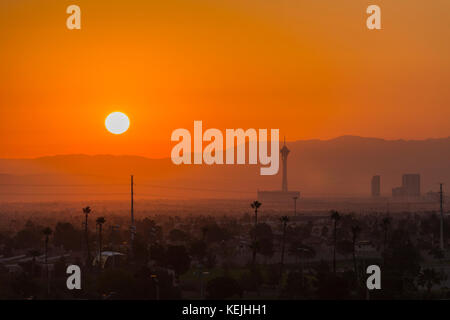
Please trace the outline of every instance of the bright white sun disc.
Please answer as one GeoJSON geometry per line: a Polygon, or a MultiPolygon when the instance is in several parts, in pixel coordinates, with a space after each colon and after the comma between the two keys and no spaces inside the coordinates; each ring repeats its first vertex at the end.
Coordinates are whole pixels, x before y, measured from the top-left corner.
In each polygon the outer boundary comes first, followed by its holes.
{"type": "Polygon", "coordinates": [[[110,114],[106,117],[105,123],[106,129],[110,132],[114,134],[121,134],[127,131],[129,127],[130,123],[129,118],[124,113],[120,112],[114,112],[110,114]]]}

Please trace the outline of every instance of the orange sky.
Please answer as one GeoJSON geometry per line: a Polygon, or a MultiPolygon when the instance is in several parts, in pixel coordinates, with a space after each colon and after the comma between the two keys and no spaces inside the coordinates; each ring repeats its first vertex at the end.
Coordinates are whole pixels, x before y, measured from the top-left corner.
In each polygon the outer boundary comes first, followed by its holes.
{"type": "Polygon", "coordinates": [[[450,0],[398,0],[394,1],[330,0],[172,0],[168,1],[120,0],[1,0],[0,9],[0,157],[12,158],[75,153],[98,154],[132,154],[153,157],[169,157],[172,145],[170,135],[173,130],[182,127],[192,130],[193,120],[203,120],[204,128],[278,128],[289,140],[317,138],[325,139],[347,134],[388,138],[418,139],[450,136],[450,0]],[[130,131],[120,136],[112,135],[104,129],[104,119],[111,111],[124,111],[131,119],[130,131]],[[370,4],[378,4],[382,9],[382,31],[368,31],[365,26],[365,9],[370,4]],[[82,31],[66,30],[66,6],[77,3],[82,9],[82,31]]]}

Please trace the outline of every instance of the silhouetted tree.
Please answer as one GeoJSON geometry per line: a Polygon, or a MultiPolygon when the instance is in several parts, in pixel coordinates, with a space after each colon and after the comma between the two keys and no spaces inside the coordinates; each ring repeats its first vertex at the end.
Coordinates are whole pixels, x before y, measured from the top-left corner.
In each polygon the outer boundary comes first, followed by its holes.
{"type": "MultiPolygon", "coordinates": [[[[250,232],[250,236],[252,240],[250,246],[253,251],[254,256],[256,257],[256,253],[259,253],[265,256],[273,256],[273,235],[272,228],[266,223],[258,223],[256,226],[252,228],[250,232]]],[[[253,267],[255,259],[253,259],[251,264],[253,267]]]]}
{"type": "Polygon", "coordinates": [[[336,249],[337,253],[338,253],[346,257],[346,258],[353,253],[353,245],[352,241],[348,240],[339,240],[341,241],[337,241],[336,249]]]}
{"type": "Polygon", "coordinates": [[[426,268],[428,269],[424,269],[419,273],[417,281],[419,286],[423,287],[427,289],[427,293],[429,296],[433,285],[440,285],[443,280],[445,279],[444,275],[438,272],[437,273],[434,269],[430,269],[426,268]]]}
{"type": "Polygon", "coordinates": [[[202,232],[204,232],[204,241],[208,244],[210,244],[224,241],[229,240],[230,236],[226,229],[220,226],[216,223],[212,223],[203,229],[202,227],[202,232]]]}
{"type": "Polygon", "coordinates": [[[259,296],[260,292],[260,288],[263,283],[263,278],[261,270],[259,266],[255,266],[250,269],[250,270],[245,272],[241,275],[239,280],[240,286],[243,290],[248,291],[253,291],[257,293],[259,296]]]}
{"type": "Polygon", "coordinates": [[[204,241],[206,240],[206,236],[208,231],[208,227],[207,226],[203,226],[201,229],[202,233],[202,240],[204,241]]]}
{"type": "Polygon", "coordinates": [[[266,258],[268,258],[272,257],[274,253],[273,242],[273,237],[269,236],[265,237],[261,237],[257,242],[256,247],[258,253],[262,255],[266,258]]]}
{"type": "Polygon", "coordinates": [[[328,300],[344,300],[349,298],[350,288],[349,282],[343,276],[337,275],[333,273],[322,273],[317,276],[318,279],[317,284],[317,294],[319,299],[328,300]]]}
{"type": "Polygon", "coordinates": [[[48,261],[48,247],[49,237],[52,233],[52,230],[48,227],[43,230],[43,233],[45,237],[45,260],[46,270],[47,288],[47,294],[49,294],[50,288],[49,276],[48,261]]]}
{"type": "Polygon", "coordinates": [[[383,290],[383,294],[388,298],[395,298],[403,295],[408,291],[416,291],[414,280],[418,275],[420,271],[420,267],[421,257],[419,249],[413,245],[409,239],[406,239],[401,242],[392,242],[385,254],[384,257],[386,263],[383,269],[383,281],[384,285],[383,290]]]}
{"type": "Polygon", "coordinates": [[[185,242],[189,241],[189,236],[185,231],[178,229],[172,229],[169,234],[169,240],[173,242],[185,242]]]}
{"type": "Polygon", "coordinates": [[[356,256],[356,242],[359,235],[361,231],[361,228],[357,225],[355,225],[351,227],[352,239],[352,253],[353,259],[354,269],[356,280],[357,284],[358,282],[358,274],[356,256]]]}
{"type": "Polygon", "coordinates": [[[280,278],[281,280],[283,274],[284,258],[285,248],[286,230],[287,224],[289,221],[289,220],[288,216],[282,216],[280,219],[283,225],[282,244],[281,252],[280,269],[280,278]]]}
{"type": "Polygon", "coordinates": [[[311,247],[304,245],[303,245],[301,241],[297,241],[292,243],[291,243],[289,251],[291,254],[297,256],[300,260],[300,268],[302,279],[303,282],[304,280],[304,262],[305,260],[314,258],[316,254],[316,251],[311,247]]]}
{"type": "Polygon", "coordinates": [[[323,226],[321,230],[321,236],[323,237],[327,237],[329,230],[327,226],[323,226]]]}
{"type": "Polygon", "coordinates": [[[303,272],[295,271],[291,271],[293,272],[289,272],[285,285],[283,289],[283,294],[282,298],[286,298],[293,299],[301,297],[308,297],[310,293],[311,295],[312,285],[310,280],[304,278],[303,272]]]}
{"type": "Polygon", "coordinates": [[[168,267],[173,269],[178,275],[181,275],[188,271],[190,267],[190,258],[185,247],[183,246],[177,245],[175,246],[168,246],[166,254],[166,263],[168,267]]]}
{"type": "Polygon", "coordinates": [[[331,211],[331,216],[330,216],[333,221],[334,225],[333,226],[333,231],[334,229],[333,235],[334,239],[333,244],[333,273],[336,274],[336,254],[337,236],[337,223],[340,219],[340,214],[336,211],[332,210],[334,211],[331,211]]]}
{"type": "Polygon", "coordinates": [[[388,237],[388,233],[391,223],[391,218],[388,216],[382,219],[381,225],[383,232],[384,237],[383,240],[383,265],[385,265],[386,260],[385,258],[387,249],[388,237]]]}
{"type": "Polygon", "coordinates": [[[251,203],[251,206],[254,210],[255,214],[254,218],[254,222],[255,228],[257,224],[258,212],[259,207],[262,205],[259,201],[253,201],[255,202],[251,203]]]}
{"type": "Polygon", "coordinates": [[[205,266],[210,269],[214,268],[215,267],[217,263],[217,259],[216,254],[215,255],[212,251],[208,251],[206,257],[205,266]]]}
{"type": "Polygon", "coordinates": [[[149,257],[148,252],[148,246],[144,241],[141,235],[137,233],[133,242],[133,248],[134,260],[138,263],[143,264],[145,265],[148,261],[149,257]]]}
{"type": "MultiPolygon", "coordinates": [[[[258,209],[261,205],[262,204],[258,201],[255,201],[251,203],[251,207],[253,208],[255,213],[254,218],[254,225],[255,231],[257,226],[258,213],[258,209]]],[[[256,232],[253,241],[254,239],[254,244],[252,260],[252,265],[254,265],[256,260],[256,242],[257,244],[256,232]]]]}
{"type": "Polygon", "coordinates": [[[28,254],[32,257],[31,264],[31,277],[34,277],[36,274],[36,269],[35,271],[36,263],[36,256],[37,258],[40,254],[41,253],[37,250],[34,249],[30,250],[29,249],[28,254]]]}
{"type": "Polygon", "coordinates": [[[88,206],[82,209],[85,216],[85,220],[84,224],[85,230],[85,236],[86,254],[86,264],[89,268],[90,264],[91,257],[90,253],[89,240],[88,221],[88,216],[91,212],[91,208],[88,206]]]}
{"type": "Polygon", "coordinates": [[[154,260],[158,265],[163,265],[165,261],[165,249],[161,244],[157,243],[150,245],[150,259],[154,260]]]}
{"type": "Polygon", "coordinates": [[[163,236],[161,226],[157,225],[156,221],[153,220],[148,218],[144,218],[142,221],[138,222],[138,226],[139,230],[142,230],[141,234],[142,232],[145,241],[151,244],[152,244],[157,241],[161,241],[163,236]]]}
{"type": "Polygon", "coordinates": [[[189,253],[194,257],[201,263],[203,263],[203,261],[206,255],[207,251],[207,246],[204,240],[196,240],[190,243],[189,253]]]}
{"type": "Polygon", "coordinates": [[[242,290],[238,283],[235,279],[226,276],[222,276],[209,280],[206,287],[207,299],[221,300],[223,299],[232,298],[233,296],[237,296],[242,297],[242,290]]]}
{"type": "Polygon", "coordinates": [[[54,245],[59,246],[63,246],[65,250],[76,250],[80,249],[80,237],[82,234],[77,230],[74,227],[71,223],[65,222],[58,222],[55,228],[53,237],[53,241],[54,245]]]}
{"type": "Polygon", "coordinates": [[[98,260],[99,270],[103,269],[102,268],[102,227],[103,225],[106,221],[104,217],[100,217],[96,219],[96,223],[98,227],[99,243],[99,255],[98,260]]]}
{"type": "Polygon", "coordinates": [[[42,238],[42,227],[34,225],[31,221],[27,221],[24,228],[17,232],[14,238],[14,244],[16,248],[21,248],[25,249],[34,248],[39,244],[42,238]]]}
{"type": "Polygon", "coordinates": [[[101,294],[104,298],[109,296],[110,298],[114,295],[116,299],[131,299],[135,297],[133,289],[136,282],[133,276],[129,271],[115,268],[116,269],[112,269],[106,270],[101,274],[99,276],[97,285],[99,294],[101,294]]]}
{"type": "Polygon", "coordinates": [[[54,273],[55,277],[65,277],[66,275],[66,260],[64,256],[61,256],[54,264],[54,273]]]}
{"type": "Polygon", "coordinates": [[[382,219],[382,227],[384,235],[383,244],[383,251],[386,251],[388,238],[388,234],[389,228],[391,224],[391,219],[390,217],[386,217],[382,219]]]}

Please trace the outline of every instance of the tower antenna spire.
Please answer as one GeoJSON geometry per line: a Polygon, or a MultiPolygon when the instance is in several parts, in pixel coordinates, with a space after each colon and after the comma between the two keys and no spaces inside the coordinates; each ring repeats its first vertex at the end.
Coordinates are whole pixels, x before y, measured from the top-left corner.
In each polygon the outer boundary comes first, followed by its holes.
{"type": "Polygon", "coordinates": [[[285,137],[284,139],[284,145],[281,149],[280,152],[283,165],[282,166],[283,170],[282,181],[282,186],[281,191],[284,192],[288,192],[287,179],[287,158],[290,151],[287,147],[285,141],[285,137]]]}
{"type": "Polygon", "coordinates": [[[130,236],[130,252],[133,257],[133,246],[134,244],[135,232],[134,213],[134,177],[135,176],[131,175],[131,217],[130,236]]]}
{"type": "Polygon", "coordinates": [[[443,250],[444,250],[444,237],[443,232],[444,234],[443,226],[444,222],[443,209],[443,183],[440,183],[440,189],[439,193],[440,199],[440,249],[443,250]]]}

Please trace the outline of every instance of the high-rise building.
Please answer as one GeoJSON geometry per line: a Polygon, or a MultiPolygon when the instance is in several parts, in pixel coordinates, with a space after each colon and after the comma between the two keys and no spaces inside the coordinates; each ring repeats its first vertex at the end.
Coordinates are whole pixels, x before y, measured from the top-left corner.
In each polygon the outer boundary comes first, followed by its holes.
{"type": "Polygon", "coordinates": [[[404,194],[407,196],[412,197],[419,197],[420,195],[420,174],[404,174],[402,177],[402,186],[404,190],[404,194]]]}
{"type": "Polygon", "coordinates": [[[420,192],[420,174],[404,174],[402,177],[402,185],[401,187],[397,187],[392,189],[392,193],[393,197],[420,197],[421,193],[420,192]]]}
{"type": "Polygon", "coordinates": [[[404,188],[402,187],[396,187],[392,189],[392,196],[396,198],[405,196],[404,193],[404,188]]]}
{"type": "Polygon", "coordinates": [[[380,196],[381,186],[381,177],[378,175],[376,175],[372,177],[371,184],[371,193],[372,197],[378,197],[380,196]]]}

